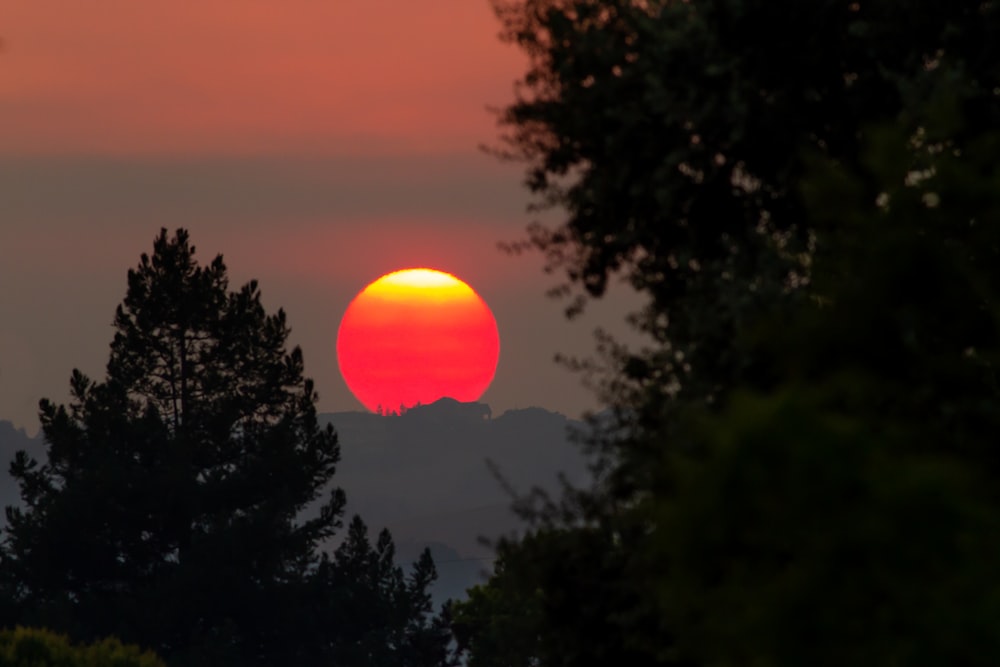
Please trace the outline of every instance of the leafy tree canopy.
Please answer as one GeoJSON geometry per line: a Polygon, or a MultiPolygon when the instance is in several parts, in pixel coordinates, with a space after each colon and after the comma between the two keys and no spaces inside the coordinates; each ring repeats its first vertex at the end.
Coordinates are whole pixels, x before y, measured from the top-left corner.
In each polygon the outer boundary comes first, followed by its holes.
{"type": "MultiPolygon", "coordinates": [[[[632,387],[626,379],[671,396],[682,390],[700,401],[747,372],[748,359],[729,344],[757,312],[773,308],[809,279],[809,264],[820,232],[808,213],[801,185],[817,157],[859,173],[871,143],[870,130],[884,124],[898,125],[925,149],[908,157],[915,169],[942,139],[925,134],[929,99],[955,101],[956,121],[946,135],[952,148],[971,149],[981,131],[996,126],[1000,23],[995,2],[821,0],[809,3],[763,0],[494,0],[505,39],[519,46],[531,59],[515,100],[500,116],[506,132],[500,152],[527,162],[526,183],[544,205],[558,206],[567,214],[558,225],[534,225],[523,247],[537,247],[547,256],[550,270],[565,274],[564,291],[600,296],[615,272],[650,299],[636,323],[658,343],[655,355],[636,355],[612,383],[632,387]]],[[[867,178],[856,182],[863,200],[871,204],[886,184],[867,178]]]]}
{"type": "Polygon", "coordinates": [[[999,658],[1000,583],[992,566],[999,554],[996,439],[1000,418],[996,370],[1000,355],[1000,176],[995,161],[1000,123],[999,15],[995,3],[702,1],[646,2],[527,0],[498,6],[507,34],[533,58],[518,100],[504,114],[512,154],[528,160],[528,186],[567,212],[562,225],[533,228],[530,241],[582,291],[597,297],[618,271],[650,299],[634,322],[656,342],[650,349],[633,353],[613,347],[608,393],[624,418],[597,440],[596,485],[541,507],[526,538],[500,542],[501,568],[454,611],[457,630],[478,664],[490,664],[498,633],[527,651],[525,664],[589,664],[571,637],[591,637],[594,617],[606,623],[589,655],[618,650],[634,665],[993,664],[999,658]],[[532,600],[526,628],[488,615],[524,599],[532,600]]]}

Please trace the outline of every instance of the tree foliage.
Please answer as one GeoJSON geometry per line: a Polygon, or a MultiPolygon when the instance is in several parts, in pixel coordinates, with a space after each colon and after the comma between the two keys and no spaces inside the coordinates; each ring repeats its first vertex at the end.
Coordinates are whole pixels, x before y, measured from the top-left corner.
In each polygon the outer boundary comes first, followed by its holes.
{"type": "MultiPolygon", "coordinates": [[[[1000,200],[994,192],[1000,176],[990,156],[998,138],[991,130],[967,153],[941,155],[933,161],[933,173],[919,184],[905,185],[906,164],[886,148],[872,150],[864,170],[888,186],[882,206],[864,206],[850,195],[858,190],[843,173],[825,171],[806,189],[830,207],[816,206],[815,218],[836,214],[840,227],[823,238],[831,252],[815,261],[813,293],[824,306],[803,308],[764,329],[752,348],[781,380],[769,391],[745,385],[719,412],[687,410],[678,430],[699,446],[698,456],[679,456],[662,446],[655,494],[637,503],[637,513],[657,529],[637,570],[657,583],[655,608],[688,653],[729,665],[751,656],[765,656],[775,664],[990,664],[1000,656],[1000,583],[993,565],[1000,554],[995,434],[1000,431],[1000,397],[995,377],[1000,354],[1000,200]]],[[[900,143],[895,127],[879,133],[889,148],[900,143]]]]}
{"type": "MultiPolygon", "coordinates": [[[[337,564],[335,579],[325,574],[330,565],[321,549],[339,526],[345,496],[331,484],[340,453],[335,431],[317,423],[313,382],[304,378],[301,349],[287,349],[288,328],[284,312],[266,314],[256,281],[230,292],[222,256],[201,267],[184,229],[169,237],[164,229],[128,277],[128,291],[115,314],[115,329],[105,381],[95,382],[74,370],[69,406],[40,402],[45,452],[41,461],[20,451],[10,469],[20,486],[24,508],[6,508],[9,527],[3,546],[2,584],[12,606],[5,621],[52,627],[84,642],[111,635],[154,649],[172,664],[272,665],[329,660],[334,644],[353,640],[350,634],[319,611],[343,608],[339,582],[357,577],[337,564]]],[[[412,586],[421,592],[431,581],[426,575],[412,586]]]]}
{"type": "MultiPolygon", "coordinates": [[[[799,186],[817,155],[853,171],[862,164],[871,126],[899,123],[914,135],[922,124],[919,111],[934,92],[957,96],[969,125],[951,138],[961,143],[992,123],[997,111],[996,8],[990,3],[821,0],[807,3],[759,0],[497,0],[494,4],[503,23],[503,36],[530,56],[529,68],[519,85],[517,99],[500,117],[506,133],[500,150],[527,163],[526,182],[542,204],[559,206],[566,214],[561,224],[532,226],[527,244],[543,251],[551,269],[566,276],[564,290],[599,296],[616,272],[649,299],[648,308],[637,317],[638,326],[657,342],[657,355],[633,360],[623,375],[649,388],[707,399],[746,370],[748,359],[732,350],[731,342],[759,310],[771,309],[805,280],[816,236],[799,186]]],[[[859,180],[862,198],[873,203],[885,184],[859,180]]]]}
{"type": "Polygon", "coordinates": [[[498,5],[506,36],[527,51],[532,61],[517,100],[503,115],[510,154],[528,161],[527,185],[567,214],[558,226],[533,226],[528,242],[568,277],[566,290],[598,298],[616,272],[649,299],[633,322],[654,341],[645,351],[613,347],[607,395],[622,417],[595,439],[596,483],[527,513],[536,522],[523,539],[501,541],[499,571],[454,611],[457,624],[506,608],[530,593],[536,612],[524,626],[473,622],[464,644],[478,664],[489,664],[498,633],[528,648],[527,664],[589,664],[571,637],[593,638],[592,618],[603,619],[604,632],[587,655],[619,650],[633,665],[992,664],[1000,657],[1000,582],[992,565],[1000,553],[995,439],[1000,429],[1000,226],[1000,176],[995,163],[1000,121],[999,13],[995,3],[843,2],[526,0],[498,5]],[[573,597],[592,590],[589,606],[573,597]]]}
{"type": "Polygon", "coordinates": [[[445,667],[453,663],[447,647],[451,638],[445,618],[435,616],[428,588],[438,575],[429,551],[424,550],[408,575],[395,562],[395,550],[389,531],[382,529],[374,546],[369,542],[366,524],[358,517],[353,517],[345,541],[336,551],[333,562],[323,562],[318,575],[339,595],[330,613],[331,623],[340,630],[341,639],[335,643],[334,664],[353,665],[401,665],[413,667],[445,667]]]}
{"type": "Polygon", "coordinates": [[[56,634],[50,631],[30,628],[18,627],[0,631],[0,667],[164,667],[164,663],[152,653],[142,651],[137,647],[123,644],[115,639],[106,639],[84,646],[72,645],[65,636],[56,634]]]}
{"type": "Polygon", "coordinates": [[[487,585],[471,588],[467,599],[451,602],[452,628],[460,654],[466,657],[469,667],[517,667],[622,664],[642,664],[646,656],[617,627],[640,601],[634,591],[620,585],[626,574],[627,562],[614,534],[599,525],[575,530],[543,530],[531,532],[518,542],[501,541],[495,570],[487,585]]]}

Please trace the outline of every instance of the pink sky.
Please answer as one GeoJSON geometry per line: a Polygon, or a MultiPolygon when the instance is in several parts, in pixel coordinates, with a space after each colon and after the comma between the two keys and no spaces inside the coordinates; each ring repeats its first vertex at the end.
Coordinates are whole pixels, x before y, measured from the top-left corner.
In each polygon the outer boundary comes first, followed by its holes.
{"type": "Polygon", "coordinates": [[[220,152],[240,154],[267,152],[447,152],[466,149],[492,137],[493,124],[483,107],[505,103],[524,62],[518,51],[497,41],[498,26],[487,3],[479,0],[354,0],[320,1],[202,0],[198,2],[30,0],[4,11],[0,105],[5,121],[0,127],[0,145],[6,153],[95,152],[105,154],[220,152]]]}
{"type": "Polygon", "coordinates": [[[140,1],[16,0],[5,4],[0,30],[0,223],[0,417],[35,430],[38,398],[65,400],[69,373],[75,366],[98,378],[103,374],[113,310],[124,294],[126,272],[149,247],[160,226],[188,228],[204,262],[222,251],[235,283],[258,278],[268,307],[287,309],[295,343],[304,348],[307,373],[316,380],[322,411],[361,409],[341,379],[334,354],[337,325],[353,294],[383,273],[408,266],[428,266],[454,273],[481,293],[497,316],[502,349],[496,379],[484,396],[497,414],[509,408],[539,406],[575,415],[598,404],[576,378],[551,363],[555,352],[587,353],[592,347],[590,331],[596,323],[614,329],[626,307],[615,298],[600,305],[587,323],[565,323],[559,305],[543,296],[553,280],[542,274],[539,258],[513,259],[496,250],[496,242],[519,238],[529,220],[519,166],[502,164],[477,149],[497,138],[494,118],[485,108],[509,103],[525,62],[519,51],[498,41],[499,26],[486,0],[268,0],[140,1]]]}

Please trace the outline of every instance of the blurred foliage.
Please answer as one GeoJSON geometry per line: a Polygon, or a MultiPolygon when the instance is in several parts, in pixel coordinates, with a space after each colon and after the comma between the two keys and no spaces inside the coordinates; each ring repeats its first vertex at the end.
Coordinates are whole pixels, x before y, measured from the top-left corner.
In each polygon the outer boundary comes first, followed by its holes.
{"type": "MultiPolygon", "coordinates": [[[[839,167],[820,168],[806,186],[820,237],[809,302],[779,318],[766,319],[745,345],[773,374],[766,390],[746,384],[719,411],[686,409],[677,428],[696,449],[680,455],[663,442],[652,494],[638,502],[635,510],[654,529],[635,574],[657,586],[655,607],[688,654],[712,664],[807,664],[990,665],[1000,659],[1000,580],[995,565],[1000,555],[1000,458],[996,450],[1000,413],[997,367],[1000,350],[1000,175],[993,158],[998,137],[991,129],[969,153],[939,148],[918,183],[908,153],[892,149],[906,143],[898,126],[870,131],[873,147],[865,158],[865,175],[888,186],[875,207],[851,197],[860,190],[839,167]]],[[[935,110],[926,118],[928,134],[952,115],[935,110]]]]}
{"type": "Polygon", "coordinates": [[[567,215],[556,227],[534,226],[524,247],[540,249],[574,289],[598,298],[616,272],[649,299],[632,322],[654,342],[645,350],[628,350],[606,341],[611,370],[604,387],[617,415],[590,444],[595,454],[595,484],[522,509],[533,525],[522,538],[501,540],[495,576],[454,610],[456,622],[470,620],[464,643],[473,664],[488,665],[505,632],[530,655],[513,664],[567,665],[602,664],[591,656],[619,655],[625,664],[698,665],[992,665],[1000,661],[1000,513],[998,435],[1000,431],[1000,174],[995,163],[1000,143],[1000,15],[995,4],[922,1],[843,2],[526,0],[497,6],[507,32],[533,59],[517,100],[503,115],[510,155],[528,162],[528,186],[567,215]],[[533,611],[517,624],[483,622],[527,596],[533,611]]]}
{"type": "Polygon", "coordinates": [[[831,398],[792,386],[781,394],[736,396],[724,413],[692,426],[707,452],[700,458],[673,458],[659,467],[672,490],[646,502],[636,511],[656,530],[643,545],[631,576],[644,581],[665,630],[677,639],[681,654],[702,664],[841,665],[845,664],[896,665],[993,665],[1000,654],[1000,584],[995,565],[1000,555],[1000,517],[990,476],[954,457],[920,451],[912,445],[928,436],[908,422],[854,418],[822,406],[831,398]]]}
{"type": "Polygon", "coordinates": [[[47,630],[19,627],[0,631],[0,667],[164,667],[164,663],[152,653],[142,651],[135,646],[124,645],[116,639],[105,639],[89,645],[79,646],[72,645],[66,637],[47,630]]]}
{"type": "MultiPolygon", "coordinates": [[[[619,275],[649,300],[634,323],[655,342],[649,353],[625,355],[608,381],[610,398],[640,405],[637,391],[707,400],[747,372],[748,359],[730,344],[759,313],[800,296],[816,241],[802,185],[815,159],[825,159],[858,174],[872,145],[869,128],[890,125],[916,137],[930,108],[944,100],[957,100],[950,139],[969,150],[982,130],[997,126],[1000,28],[994,3],[956,3],[945,0],[820,0],[806,4],[786,0],[494,0],[505,38],[530,56],[529,68],[518,87],[517,100],[502,112],[500,154],[526,162],[526,185],[538,195],[538,206],[557,206],[566,213],[558,225],[532,225],[528,240],[514,247],[539,249],[547,258],[549,270],[565,276],[560,293],[600,296],[612,276],[619,275]]],[[[854,181],[867,207],[886,185],[867,178],[854,181]]]]}

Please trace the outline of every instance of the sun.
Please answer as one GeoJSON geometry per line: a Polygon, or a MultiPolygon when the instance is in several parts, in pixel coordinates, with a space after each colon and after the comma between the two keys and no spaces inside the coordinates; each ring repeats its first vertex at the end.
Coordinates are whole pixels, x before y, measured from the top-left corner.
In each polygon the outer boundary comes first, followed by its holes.
{"type": "Polygon", "coordinates": [[[478,400],[493,380],[499,356],[499,336],[495,318],[484,300],[468,285],[451,274],[427,268],[412,268],[386,274],[368,285],[350,303],[342,319],[337,336],[337,356],[340,370],[349,388],[363,405],[373,411],[395,412],[448,397],[465,402],[478,400]]]}

